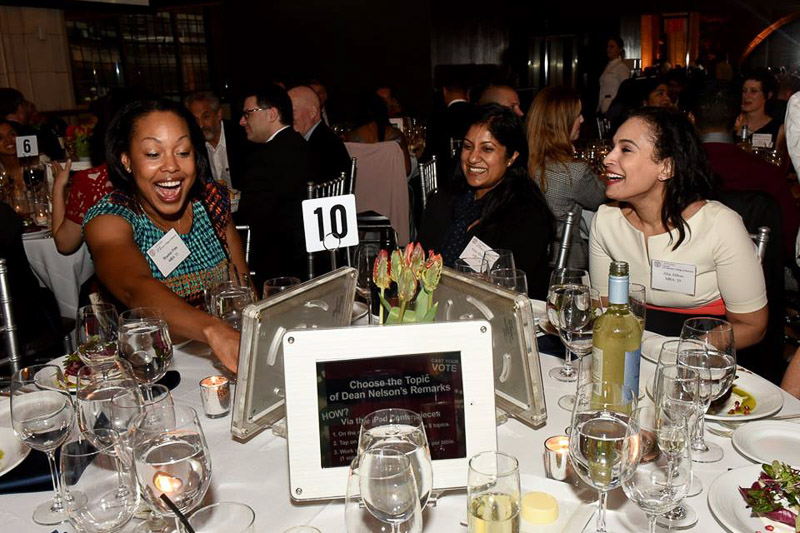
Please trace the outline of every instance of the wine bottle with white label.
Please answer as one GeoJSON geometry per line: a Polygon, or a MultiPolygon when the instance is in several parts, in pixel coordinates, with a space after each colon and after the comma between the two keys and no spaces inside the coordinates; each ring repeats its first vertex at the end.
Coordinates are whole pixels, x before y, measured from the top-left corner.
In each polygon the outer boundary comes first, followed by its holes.
{"type": "Polygon", "coordinates": [[[631,311],[629,303],[629,267],[625,261],[613,261],[610,266],[609,281],[609,301],[605,313],[596,319],[593,330],[592,373],[592,382],[599,383],[604,381],[617,383],[627,386],[636,394],[639,388],[640,354],[641,350],[642,330],[641,323],[631,311]]]}

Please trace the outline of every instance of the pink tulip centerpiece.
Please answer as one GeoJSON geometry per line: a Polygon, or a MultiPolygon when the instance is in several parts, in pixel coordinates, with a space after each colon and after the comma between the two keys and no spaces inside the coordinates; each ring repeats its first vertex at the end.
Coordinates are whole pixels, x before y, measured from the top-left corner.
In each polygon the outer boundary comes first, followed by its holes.
{"type": "Polygon", "coordinates": [[[427,260],[420,244],[409,243],[404,251],[398,250],[393,251],[390,256],[386,250],[381,250],[376,258],[373,274],[373,281],[380,290],[380,302],[379,316],[381,324],[415,323],[432,322],[438,309],[438,302],[433,302],[433,294],[438,286],[441,276],[443,263],[442,256],[429,251],[427,260]],[[385,298],[385,290],[389,288],[392,282],[396,283],[399,306],[391,306],[385,298]],[[384,321],[384,310],[388,313],[384,321]]]}

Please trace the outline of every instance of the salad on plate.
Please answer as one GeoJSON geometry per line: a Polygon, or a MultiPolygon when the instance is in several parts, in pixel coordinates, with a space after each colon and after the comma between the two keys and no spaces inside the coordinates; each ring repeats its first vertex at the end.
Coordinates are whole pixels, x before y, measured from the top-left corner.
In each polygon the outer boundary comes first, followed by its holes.
{"type": "Polygon", "coordinates": [[[761,473],[758,479],[748,488],[739,487],[739,491],[751,509],[754,515],[790,526],[796,532],[800,532],[800,471],[778,461],[773,461],[772,464],[763,464],[761,473]]]}

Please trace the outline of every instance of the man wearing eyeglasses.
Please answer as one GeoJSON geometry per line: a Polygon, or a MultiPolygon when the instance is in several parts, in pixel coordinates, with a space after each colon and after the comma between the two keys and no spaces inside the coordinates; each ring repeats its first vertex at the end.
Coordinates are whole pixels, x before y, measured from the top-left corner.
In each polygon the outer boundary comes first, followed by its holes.
{"type": "Polygon", "coordinates": [[[293,120],[292,102],[284,89],[274,83],[248,93],[244,101],[240,123],[253,146],[245,161],[238,221],[249,225],[251,229],[250,267],[256,272],[256,285],[270,278],[284,276],[304,277],[305,252],[301,205],[306,196],[306,183],[314,180],[310,150],[305,139],[292,128],[293,120]]]}

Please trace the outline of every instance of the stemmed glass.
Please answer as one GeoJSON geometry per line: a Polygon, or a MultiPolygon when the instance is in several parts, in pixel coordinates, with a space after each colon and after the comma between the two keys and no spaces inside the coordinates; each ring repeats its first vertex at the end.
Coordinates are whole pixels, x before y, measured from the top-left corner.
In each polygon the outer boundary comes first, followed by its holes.
{"type": "Polygon", "coordinates": [[[709,317],[687,319],[682,329],[678,358],[678,364],[696,370],[700,381],[700,394],[703,400],[702,407],[703,414],[699,415],[692,441],[692,459],[697,462],[717,462],[723,458],[724,452],[718,444],[704,442],[705,413],[711,402],[723,396],[731,386],[735,376],[736,364],[736,356],[732,325],[725,320],[709,317]]]}
{"type": "Polygon", "coordinates": [[[469,528],[470,533],[476,533],[484,531],[520,531],[520,501],[521,495],[518,460],[514,457],[500,452],[488,451],[470,457],[467,484],[467,508],[469,528]]]}
{"type": "Polygon", "coordinates": [[[494,249],[484,252],[481,262],[481,272],[485,277],[489,278],[492,271],[499,269],[516,269],[516,265],[512,251],[507,249],[494,249]]]}
{"type": "Polygon", "coordinates": [[[413,470],[420,502],[420,509],[424,509],[430,496],[433,484],[433,471],[431,461],[429,445],[422,418],[418,413],[404,409],[390,408],[373,412],[364,417],[360,428],[358,449],[360,454],[369,449],[392,449],[398,451],[407,457],[413,470]]]}
{"type": "Polygon", "coordinates": [[[644,285],[636,283],[629,283],[629,305],[631,312],[639,321],[643,331],[645,330],[646,320],[646,307],[647,303],[646,298],[646,288],[644,285]]]}
{"type": "Polygon", "coordinates": [[[613,382],[596,382],[585,384],[578,389],[570,429],[569,454],[576,472],[582,480],[597,490],[599,494],[596,527],[597,533],[606,533],[605,517],[607,492],[620,486],[631,469],[631,465],[639,462],[638,450],[639,426],[634,416],[637,400],[637,392],[623,385],[613,382]]]}
{"type": "MultiPolygon", "coordinates": [[[[209,487],[211,478],[211,460],[203,431],[194,409],[177,403],[169,416],[158,417],[159,423],[146,423],[149,417],[141,415],[136,419],[140,422],[133,435],[133,454],[137,479],[144,499],[155,512],[163,516],[175,516],[161,496],[167,496],[184,515],[201,502],[209,487]]],[[[145,522],[138,528],[138,532],[154,532],[153,522],[145,522]]],[[[181,527],[176,516],[174,526],[181,532],[181,527]]],[[[168,523],[161,531],[174,531],[168,523]]]]}
{"type": "Polygon", "coordinates": [[[519,269],[507,268],[499,268],[491,271],[489,275],[490,282],[494,284],[522,294],[527,295],[528,291],[527,280],[525,272],[519,269]]]}
{"type": "Polygon", "coordinates": [[[252,288],[245,286],[233,286],[219,291],[212,296],[213,308],[213,315],[228,323],[231,327],[237,331],[241,331],[244,309],[253,302],[253,293],[252,288]]]}
{"type": "Polygon", "coordinates": [[[120,315],[120,357],[130,363],[137,381],[149,387],[165,375],[173,357],[173,347],[167,324],[160,309],[149,307],[140,307],[124,312],[120,315]]]}
{"type": "Polygon", "coordinates": [[[115,395],[121,391],[139,388],[128,361],[114,360],[106,363],[80,367],[77,376],[76,404],[78,424],[81,431],[92,444],[98,447],[104,447],[111,443],[105,442],[99,442],[103,434],[96,430],[113,430],[112,400],[115,395]]]}
{"type": "Polygon", "coordinates": [[[388,531],[385,526],[388,524],[392,533],[420,533],[422,529],[422,516],[413,469],[406,455],[399,451],[388,448],[373,448],[364,451],[352,461],[349,471],[345,505],[345,520],[348,533],[365,533],[377,531],[388,531]]]}
{"type": "Polygon", "coordinates": [[[656,446],[654,459],[644,462],[644,450],[640,447],[635,447],[642,456],[642,461],[622,461],[622,486],[626,496],[646,513],[648,521],[650,533],[655,533],[657,516],[675,507],[686,495],[692,479],[692,469],[691,460],[687,452],[689,445],[688,429],[685,417],[673,416],[663,410],[658,410],[652,406],[638,408],[634,416],[640,427],[640,435],[650,431],[655,437],[656,446]]]}
{"type": "Polygon", "coordinates": [[[111,304],[101,303],[84,306],[77,310],[77,326],[76,335],[78,356],[85,364],[90,365],[115,359],[118,351],[118,326],[119,318],[115,307],[111,304]]]}
{"type": "Polygon", "coordinates": [[[118,458],[117,446],[119,442],[112,438],[112,442],[104,445],[86,439],[84,434],[77,433],[74,438],[62,446],[60,455],[61,479],[69,519],[79,531],[89,533],[115,532],[121,530],[133,517],[139,502],[139,496],[134,475],[131,469],[124,466],[118,458]]]}
{"type": "Polygon", "coordinates": [[[11,384],[10,409],[14,433],[21,442],[36,450],[44,452],[48,459],[54,491],[54,495],[52,499],[36,507],[33,514],[33,521],[42,525],[51,525],[58,524],[67,520],[55,458],[55,451],[67,438],[73,425],[75,414],[70,394],[66,389],[66,384],[60,368],[54,365],[36,365],[21,369],[13,374],[11,384]]]}
{"type": "Polygon", "coordinates": [[[263,297],[266,298],[279,293],[293,286],[301,283],[300,279],[296,277],[278,277],[266,280],[263,285],[263,297]]]}
{"type": "MultiPolygon", "coordinates": [[[[677,353],[672,364],[659,364],[656,370],[654,388],[654,402],[657,407],[669,415],[686,419],[690,438],[699,417],[703,416],[698,373],[694,370],[686,367],[677,365],[677,353]]],[[[697,524],[698,518],[696,511],[685,502],[681,502],[670,511],[658,517],[657,522],[660,526],[671,529],[685,529],[697,524]]],[[[687,493],[687,497],[699,494],[702,490],[702,482],[694,475],[687,493]]],[[[679,341],[669,341],[664,343],[663,355],[666,344],[679,341]]]]}
{"type": "Polygon", "coordinates": [[[379,247],[374,244],[359,244],[356,248],[354,256],[354,265],[357,270],[356,291],[359,296],[364,300],[368,307],[368,323],[373,324],[373,276],[375,261],[379,253],[379,247]]]}
{"type": "MultiPolygon", "coordinates": [[[[578,285],[591,286],[588,271],[580,269],[557,268],[551,274],[546,306],[548,320],[554,329],[560,333],[561,328],[559,311],[562,303],[562,297],[568,286],[574,286],[578,285]]],[[[572,365],[572,351],[565,345],[566,350],[564,366],[550,370],[549,376],[557,381],[572,382],[577,380],[577,373],[572,365]]]]}
{"type": "MultiPolygon", "coordinates": [[[[595,319],[602,314],[603,310],[598,290],[590,288],[584,285],[570,285],[563,293],[561,306],[559,312],[559,336],[567,349],[579,356],[579,367],[584,364],[584,360],[592,351],[593,329],[595,319]]],[[[559,397],[558,404],[562,409],[570,410],[574,407],[575,395],[570,394],[559,397]]],[[[581,376],[579,371],[576,378],[577,386],[581,386],[581,376]]]]}

